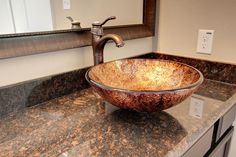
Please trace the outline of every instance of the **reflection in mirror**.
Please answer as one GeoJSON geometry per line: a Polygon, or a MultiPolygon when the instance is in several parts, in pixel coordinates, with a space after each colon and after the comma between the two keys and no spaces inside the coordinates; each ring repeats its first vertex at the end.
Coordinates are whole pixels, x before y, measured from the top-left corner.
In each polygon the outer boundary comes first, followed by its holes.
{"type": "MultiPolygon", "coordinates": [[[[143,22],[143,0],[81,0],[0,0],[0,19],[1,21],[0,34],[10,34],[17,33],[34,32],[71,29],[72,27],[72,22],[66,17],[72,17],[75,22],[80,23],[82,28],[91,27],[91,23],[95,21],[102,21],[106,18],[113,15],[117,17],[117,19],[109,24],[109,26],[119,25],[142,24],[143,22]],[[126,14],[128,12],[131,14],[126,14]]],[[[74,28],[80,28],[78,27],[73,27],[74,28]]]]}
{"type": "Polygon", "coordinates": [[[4,25],[0,27],[0,34],[20,33],[27,32],[46,31],[53,30],[53,22],[52,17],[51,4],[50,0],[0,0],[0,17],[1,23],[4,23],[4,25]]]}

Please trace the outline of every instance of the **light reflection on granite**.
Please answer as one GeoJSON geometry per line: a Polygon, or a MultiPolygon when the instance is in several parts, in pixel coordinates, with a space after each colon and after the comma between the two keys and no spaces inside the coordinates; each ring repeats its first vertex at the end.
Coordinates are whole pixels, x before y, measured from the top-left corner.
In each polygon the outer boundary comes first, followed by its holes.
{"type": "Polygon", "coordinates": [[[161,113],[145,114],[147,113],[138,113],[117,109],[112,106],[105,104],[101,98],[90,89],[88,89],[55,99],[4,118],[0,120],[0,156],[70,156],[157,156],[180,156],[220,117],[236,102],[236,95],[232,93],[228,92],[229,88],[220,88],[225,85],[218,82],[216,84],[209,81],[203,84],[205,91],[200,92],[201,95],[215,89],[212,85],[217,85],[219,89],[223,89],[219,93],[223,97],[228,98],[226,102],[199,95],[193,95],[204,100],[204,106],[202,119],[195,118],[189,115],[189,110],[190,98],[178,105],[161,113]],[[221,94],[224,89],[226,94],[221,94]]]}
{"type": "Polygon", "coordinates": [[[236,94],[236,85],[231,84],[217,81],[205,79],[203,84],[201,85],[196,93],[197,94],[208,97],[215,99],[222,100],[220,101],[225,101],[231,97],[235,92],[236,94]],[[209,87],[211,87],[210,89],[206,89],[209,87]],[[219,85],[220,83],[220,87],[219,85]]]}

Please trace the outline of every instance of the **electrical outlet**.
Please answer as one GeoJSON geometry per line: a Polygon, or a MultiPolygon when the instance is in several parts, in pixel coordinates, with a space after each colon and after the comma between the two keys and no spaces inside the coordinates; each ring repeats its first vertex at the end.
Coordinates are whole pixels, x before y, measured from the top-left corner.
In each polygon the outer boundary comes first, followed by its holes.
{"type": "Polygon", "coordinates": [[[62,0],[63,8],[65,10],[69,10],[71,7],[70,0],[62,0]]]}
{"type": "Polygon", "coordinates": [[[207,54],[211,54],[212,52],[213,38],[214,34],[214,30],[199,30],[198,37],[197,52],[207,54]]]}

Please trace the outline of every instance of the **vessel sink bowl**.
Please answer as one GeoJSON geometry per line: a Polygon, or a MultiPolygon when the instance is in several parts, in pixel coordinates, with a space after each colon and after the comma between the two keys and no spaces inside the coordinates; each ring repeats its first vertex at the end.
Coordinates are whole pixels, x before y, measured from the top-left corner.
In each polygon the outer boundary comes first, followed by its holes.
{"type": "Polygon", "coordinates": [[[184,100],[196,91],[198,86],[203,82],[203,76],[200,71],[188,65],[181,63],[167,60],[149,59],[122,59],[97,65],[88,70],[85,77],[90,84],[101,97],[108,102],[120,108],[138,111],[141,112],[154,112],[167,109],[178,104],[184,100]]]}

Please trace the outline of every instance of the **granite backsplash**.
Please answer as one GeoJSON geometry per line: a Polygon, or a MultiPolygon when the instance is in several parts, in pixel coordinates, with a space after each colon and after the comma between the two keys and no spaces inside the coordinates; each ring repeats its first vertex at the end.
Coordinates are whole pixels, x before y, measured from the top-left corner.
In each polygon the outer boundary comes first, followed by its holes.
{"type": "MultiPolygon", "coordinates": [[[[75,92],[89,87],[89,86],[84,77],[85,74],[88,68],[83,68],[85,69],[81,69],[53,76],[42,78],[21,83],[5,87],[0,87],[0,118],[5,116],[10,113],[18,111],[23,109],[27,107],[33,106],[55,98],[75,92]]],[[[190,65],[200,70],[203,74],[205,78],[213,80],[220,81],[232,84],[236,84],[236,65],[222,63],[203,60],[181,57],[174,56],[155,53],[148,53],[143,55],[137,56],[134,58],[140,58],[163,59],[172,60],[185,63],[190,65]]]]}
{"type": "Polygon", "coordinates": [[[78,91],[89,87],[88,83],[87,82],[84,78],[84,76],[88,68],[84,68],[84,69],[77,70],[57,75],[38,79],[21,83],[19,84],[9,86],[0,88],[0,118],[3,117],[12,112],[16,112],[27,107],[33,106],[43,102],[48,101],[52,99],[78,91]]]}

